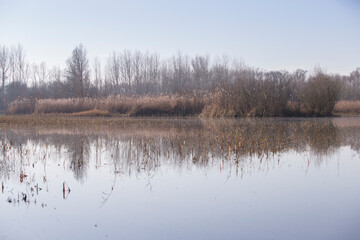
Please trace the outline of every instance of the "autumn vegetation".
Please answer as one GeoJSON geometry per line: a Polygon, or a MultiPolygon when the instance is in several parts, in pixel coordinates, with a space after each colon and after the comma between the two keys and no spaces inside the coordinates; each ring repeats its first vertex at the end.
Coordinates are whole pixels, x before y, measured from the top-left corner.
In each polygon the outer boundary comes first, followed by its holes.
{"type": "Polygon", "coordinates": [[[353,101],[345,100],[341,100],[336,103],[333,110],[333,114],[338,115],[342,115],[340,114],[347,115],[360,115],[360,101],[353,101]]]}
{"type": "Polygon", "coordinates": [[[159,55],[155,54],[126,51],[119,53],[115,52],[109,55],[103,68],[98,57],[90,64],[85,47],[80,44],[75,48],[67,61],[64,70],[57,67],[48,70],[46,63],[29,65],[25,59],[25,53],[21,46],[12,47],[0,46],[0,74],[2,82],[0,98],[2,111],[8,114],[71,114],[75,116],[111,116],[115,115],[134,116],[192,116],[215,117],[267,117],[290,116],[329,116],[346,112],[356,114],[360,112],[360,67],[347,76],[327,74],[322,69],[316,69],[312,74],[300,69],[294,72],[282,71],[266,71],[246,66],[243,63],[225,56],[212,59],[208,56],[200,56],[190,57],[179,53],[171,58],[161,60],[159,55]]]}

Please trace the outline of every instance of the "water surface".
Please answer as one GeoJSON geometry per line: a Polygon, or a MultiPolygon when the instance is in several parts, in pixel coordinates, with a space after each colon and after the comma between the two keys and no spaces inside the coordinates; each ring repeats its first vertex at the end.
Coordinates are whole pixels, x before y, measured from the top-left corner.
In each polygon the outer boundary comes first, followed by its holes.
{"type": "Polygon", "coordinates": [[[174,119],[153,119],[136,121],[132,124],[71,126],[55,127],[35,126],[29,127],[23,126],[3,127],[0,131],[0,179],[2,186],[0,197],[0,239],[255,239],[360,239],[360,118],[317,119],[250,119],[228,120],[174,119]]]}

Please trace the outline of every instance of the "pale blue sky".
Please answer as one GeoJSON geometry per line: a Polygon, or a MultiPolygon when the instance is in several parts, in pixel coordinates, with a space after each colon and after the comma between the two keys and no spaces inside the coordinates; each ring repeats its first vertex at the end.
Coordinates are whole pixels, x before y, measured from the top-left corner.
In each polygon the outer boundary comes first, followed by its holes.
{"type": "Polygon", "coordinates": [[[75,46],[80,43],[84,44],[91,60],[94,56],[106,57],[113,51],[121,51],[125,49],[157,52],[163,57],[170,56],[180,51],[191,56],[198,54],[209,54],[213,57],[224,54],[241,59],[248,65],[269,70],[277,70],[286,69],[291,71],[300,68],[310,70],[316,66],[324,68],[330,73],[341,73],[346,74],[360,66],[360,4],[358,0],[260,0],[246,1],[224,0],[220,1],[198,0],[167,1],[163,0],[116,1],[34,0],[0,0],[0,44],[10,45],[21,43],[26,51],[27,59],[31,62],[47,61],[48,66],[58,65],[63,66],[75,46]]]}

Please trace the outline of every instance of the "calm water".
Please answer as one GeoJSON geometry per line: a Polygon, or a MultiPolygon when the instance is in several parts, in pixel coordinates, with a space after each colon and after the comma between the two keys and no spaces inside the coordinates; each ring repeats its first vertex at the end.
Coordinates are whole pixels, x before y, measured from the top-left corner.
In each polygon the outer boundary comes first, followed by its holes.
{"type": "Polygon", "coordinates": [[[28,128],[16,127],[0,130],[0,181],[2,185],[0,196],[0,239],[360,239],[360,118],[337,118],[333,119],[274,119],[248,120],[152,119],[124,126],[94,126],[53,128],[39,127],[28,128]]]}

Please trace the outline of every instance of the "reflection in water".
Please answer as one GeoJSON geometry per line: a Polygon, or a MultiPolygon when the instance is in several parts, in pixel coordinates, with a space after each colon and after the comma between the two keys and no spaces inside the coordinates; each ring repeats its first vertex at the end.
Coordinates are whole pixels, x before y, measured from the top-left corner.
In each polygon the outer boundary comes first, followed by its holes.
{"type": "MultiPolygon", "coordinates": [[[[2,181],[2,192],[4,192],[4,180],[18,178],[25,188],[16,192],[11,192],[9,202],[24,202],[29,203],[33,197],[39,194],[39,181],[41,185],[40,190],[48,188],[46,183],[48,177],[46,171],[47,164],[56,164],[73,173],[75,179],[83,184],[86,180],[89,163],[94,165],[96,169],[105,166],[109,167],[115,175],[139,176],[143,174],[150,178],[163,166],[184,171],[194,167],[203,169],[204,172],[213,168],[243,176],[246,172],[267,170],[280,162],[279,154],[292,151],[299,153],[310,151],[312,156],[317,156],[311,158],[315,166],[320,166],[325,156],[333,153],[339,147],[349,145],[356,151],[360,151],[360,125],[357,118],[342,118],[338,119],[251,119],[231,120],[161,119],[155,124],[137,124],[113,127],[109,126],[97,126],[70,128],[47,128],[39,127],[31,129],[25,128],[4,129],[0,132],[1,146],[0,174],[2,181]]],[[[70,192],[70,188],[65,181],[63,187],[63,195],[64,199],[70,192]]]]}
{"type": "Polygon", "coordinates": [[[1,184],[0,211],[4,217],[0,222],[0,238],[20,239],[19,228],[43,234],[29,237],[35,239],[49,239],[60,236],[64,239],[119,239],[123,238],[136,239],[152,238],[175,239],[199,238],[204,239],[238,239],[240,235],[247,239],[340,239],[357,239],[360,234],[358,230],[359,217],[358,202],[360,198],[359,186],[360,118],[335,118],[331,119],[229,119],[225,120],[189,119],[136,119],[132,122],[114,124],[54,127],[35,126],[31,128],[22,126],[0,127],[0,180],[1,184]]]}
{"type": "Polygon", "coordinates": [[[343,126],[341,121],[348,122],[352,119],[335,119],[335,125],[332,119],[288,120],[268,119],[262,120],[244,119],[242,120],[160,120],[160,124],[153,126],[133,126],[110,128],[108,126],[100,127],[68,129],[64,128],[54,129],[39,128],[33,129],[10,129],[1,131],[1,153],[2,157],[0,171],[2,178],[6,178],[19,175],[24,165],[37,163],[40,159],[44,165],[56,156],[67,161],[66,165],[73,172],[76,179],[80,181],[85,180],[90,158],[94,157],[96,167],[101,167],[101,158],[108,157],[106,164],[112,164],[114,172],[126,173],[130,175],[142,172],[153,172],[164,163],[180,169],[194,166],[204,168],[219,164],[221,169],[226,165],[230,167],[235,167],[237,173],[241,164],[255,164],[255,162],[246,160],[256,158],[260,163],[278,154],[288,151],[303,152],[309,149],[316,157],[317,165],[321,165],[321,156],[333,153],[339,146],[350,145],[352,149],[359,151],[360,127],[356,125],[357,119],[343,126]],[[69,156],[63,156],[65,151],[69,156]]]}
{"type": "Polygon", "coordinates": [[[82,181],[84,178],[86,174],[86,170],[88,166],[89,156],[90,146],[89,142],[89,138],[81,135],[76,135],[70,138],[69,137],[68,147],[68,151],[70,155],[70,168],[74,173],[76,179],[82,181]]]}
{"type": "Polygon", "coordinates": [[[312,154],[318,156],[316,165],[321,165],[322,156],[330,154],[341,146],[350,145],[353,150],[360,151],[360,126],[356,118],[352,119],[318,119],[302,120],[276,119],[208,120],[159,120],[160,124],[153,126],[132,126],[112,128],[108,126],[87,127],[72,129],[67,128],[50,129],[46,128],[24,129],[9,129],[1,131],[1,154],[0,171],[1,177],[5,179],[20,175],[24,166],[41,162],[45,167],[48,161],[59,159],[74,173],[74,177],[79,181],[85,181],[89,163],[93,159],[97,168],[102,166],[102,158],[106,158],[105,165],[110,164],[115,173],[137,174],[143,172],[154,172],[162,165],[170,164],[172,168],[186,169],[194,166],[206,169],[215,165],[219,165],[221,169],[225,167],[235,167],[237,173],[241,164],[243,169],[270,160],[276,155],[289,151],[302,152],[310,150],[312,154]],[[255,158],[260,161],[248,161],[255,158]]]}

